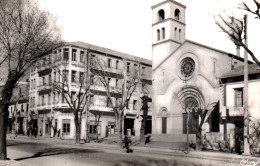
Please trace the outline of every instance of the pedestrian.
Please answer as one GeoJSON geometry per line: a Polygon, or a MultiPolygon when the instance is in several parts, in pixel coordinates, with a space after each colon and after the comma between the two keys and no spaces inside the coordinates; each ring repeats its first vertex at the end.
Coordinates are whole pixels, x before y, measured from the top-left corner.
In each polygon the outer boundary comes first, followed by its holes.
{"type": "Polygon", "coordinates": [[[60,128],[57,133],[58,135],[58,139],[60,136],[60,128]]]}
{"type": "Polygon", "coordinates": [[[130,137],[130,136],[125,135],[123,142],[124,144],[125,149],[126,147],[126,152],[128,153],[132,153],[133,151],[134,150],[130,148],[130,143],[131,145],[132,141],[130,137]]]}
{"type": "Polygon", "coordinates": [[[55,137],[57,132],[57,127],[55,125],[54,130],[54,136],[52,137],[55,137]]]}

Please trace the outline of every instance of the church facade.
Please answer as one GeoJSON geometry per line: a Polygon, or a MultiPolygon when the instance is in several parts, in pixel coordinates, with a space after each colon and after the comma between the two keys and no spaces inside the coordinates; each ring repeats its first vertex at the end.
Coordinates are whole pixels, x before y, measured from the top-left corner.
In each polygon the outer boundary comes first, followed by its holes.
{"type": "MultiPolygon", "coordinates": [[[[174,142],[186,142],[187,127],[186,123],[187,119],[187,109],[204,110],[209,110],[203,126],[203,132],[221,134],[224,130],[220,116],[219,102],[221,94],[220,91],[221,84],[219,79],[222,73],[230,70],[235,66],[243,65],[243,58],[220,50],[203,45],[185,38],[185,31],[186,27],[185,16],[185,12],[186,6],[173,0],[166,0],[156,5],[152,6],[153,20],[152,18],[153,48],[153,58],[152,62],[153,72],[153,98],[152,133],[157,136],[161,135],[161,139],[166,138],[174,142]]],[[[195,131],[192,118],[190,118],[189,125],[189,131],[192,140],[195,140],[195,131]]]]}

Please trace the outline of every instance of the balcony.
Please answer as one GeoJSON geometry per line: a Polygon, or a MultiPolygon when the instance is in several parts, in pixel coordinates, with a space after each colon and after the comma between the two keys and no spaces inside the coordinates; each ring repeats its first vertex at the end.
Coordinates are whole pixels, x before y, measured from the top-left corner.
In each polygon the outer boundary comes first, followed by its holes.
{"type": "Polygon", "coordinates": [[[102,106],[98,105],[90,105],[89,110],[92,111],[93,111],[108,112],[113,113],[113,111],[111,107],[102,106]]]}
{"type": "Polygon", "coordinates": [[[152,80],[152,75],[150,74],[140,74],[140,78],[146,80],[152,80]]]}
{"type": "Polygon", "coordinates": [[[244,107],[224,107],[224,108],[221,114],[222,117],[232,117],[243,116],[244,111],[244,107]]]}
{"type": "Polygon", "coordinates": [[[43,84],[38,86],[37,85],[38,91],[39,92],[49,90],[53,89],[52,88],[52,85],[50,84],[43,84]]]}
{"type": "Polygon", "coordinates": [[[38,64],[37,67],[37,72],[39,72],[49,69],[53,67],[53,63],[49,62],[47,64],[47,62],[43,64],[38,64]]]}
{"type": "MultiPolygon", "coordinates": [[[[106,92],[106,88],[104,86],[100,85],[92,85],[91,84],[90,89],[96,91],[101,91],[106,92]]],[[[111,87],[110,85],[110,92],[113,93],[121,93],[121,88],[111,87]]]]}
{"type": "Polygon", "coordinates": [[[118,75],[123,75],[123,69],[118,69],[110,67],[110,68],[103,66],[103,68],[102,69],[95,66],[94,66],[90,69],[94,71],[96,70],[96,72],[103,70],[103,72],[107,73],[109,76],[109,73],[112,73],[118,75]]]}

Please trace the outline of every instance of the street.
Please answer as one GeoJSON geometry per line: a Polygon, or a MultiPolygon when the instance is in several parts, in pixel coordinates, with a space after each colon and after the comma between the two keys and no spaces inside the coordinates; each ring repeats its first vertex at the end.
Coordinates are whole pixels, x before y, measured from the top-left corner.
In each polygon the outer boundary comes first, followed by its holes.
{"type": "Polygon", "coordinates": [[[228,165],[233,166],[241,164],[237,163],[230,163],[221,161],[217,161],[184,157],[178,157],[168,154],[141,153],[143,152],[126,153],[113,149],[107,149],[81,148],[71,148],[66,145],[55,145],[49,144],[28,142],[24,142],[17,140],[8,140],[8,157],[26,164],[33,165],[42,166],[65,165],[67,166],[72,165],[82,166],[85,165],[101,165],[124,166],[168,166],[193,166],[228,165]]]}

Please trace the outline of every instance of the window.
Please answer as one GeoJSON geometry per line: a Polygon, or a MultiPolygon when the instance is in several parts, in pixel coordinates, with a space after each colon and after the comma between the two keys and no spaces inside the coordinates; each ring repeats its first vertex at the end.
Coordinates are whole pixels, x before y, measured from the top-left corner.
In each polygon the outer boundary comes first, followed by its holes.
{"type": "Polygon", "coordinates": [[[63,70],[63,80],[61,81],[68,81],[68,70],[63,70]]]}
{"type": "Polygon", "coordinates": [[[23,105],[22,103],[21,106],[21,112],[24,112],[23,105]]]}
{"type": "Polygon", "coordinates": [[[162,39],[165,39],[165,28],[162,28],[162,39]]]}
{"type": "Polygon", "coordinates": [[[238,89],[234,89],[235,93],[235,107],[243,107],[243,88],[236,88],[238,89]]]}
{"type": "Polygon", "coordinates": [[[58,92],[57,95],[57,103],[61,102],[60,101],[60,92],[58,92]]]}
{"type": "Polygon", "coordinates": [[[128,61],[127,66],[127,72],[130,72],[130,63],[128,61]]]}
{"type": "Polygon", "coordinates": [[[46,58],[43,58],[43,65],[47,64],[46,63],[46,58]]]}
{"type": "Polygon", "coordinates": [[[64,48],[63,51],[63,60],[68,61],[69,59],[69,49],[68,48],[64,48]]]}
{"type": "Polygon", "coordinates": [[[44,96],[43,94],[42,99],[42,105],[45,105],[44,96]]]}
{"type": "Polygon", "coordinates": [[[49,76],[49,82],[48,80],[50,86],[51,84],[51,73],[49,76]]]}
{"type": "Polygon", "coordinates": [[[126,109],[129,109],[129,101],[126,101],[126,109]]]}
{"type": "Polygon", "coordinates": [[[174,34],[174,38],[177,39],[177,27],[175,27],[174,34]]]}
{"type": "Polygon", "coordinates": [[[72,71],[71,80],[72,82],[76,82],[76,71],[72,71]]]}
{"type": "Polygon", "coordinates": [[[77,50],[73,49],[72,50],[72,61],[76,61],[76,54],[77,50]]]}
{"type": "Polygon", "coordinates": [[[55,104],[56,100],[56,95],[54,91],[53,93],[53,104],[55,104]]]}
{"type": "Polygon", "coordinates": [[[90,78],[90,84],[93,85],[94,85],[94,75],[91,75],[90,78]]]}
{"type": "Polygon", "coordinates": [[[111,78],[108,78],[108,86],[110,86],[111,82],[111,78]]]}
{"type": "Polygon", "coordinates": [[[45,78],[43,75],[42,80],[42,84],[45,85],[46,85],[45,78]]]}
{"type": "Polygon", "coordinates": [[[175,11],[175,19],[178,20],[180,19],[180,11],[181,10],[177,9],[175,11]]]}
{"type": "Polygon", "coordinates": [[[84,51],[80,51],[80,62],[84,62],[84,51]]]}
{"type": "Polygon", "coordinates": [[[19,97],[22,97],[22,91],[20,87],[19,90],[19,97]]]}
{"type": "Polygon", "coordinates": [[[165,14],[163,9],[162,9],[158,11],[158,21],[161,21],[165,19],[165,14]]]}
{"type": "Polygon", "coordinates": [[[56,72],[54,72],[53,75],[53,80],[55,84],[56,82],[56,72]]]}
{"type": "Polygon", "coordinates": [[[111,59],[109,57],[108,62],[108,68],[111,68],[111,59]]]}
{"type": "Polygon", "coordinates": [[[84,73],[82,72],[80,72],[79,78],[79,82],[83,81],[84,77],[84,73]]]}
{"type": "Polygon", "coordinates": [[[98,127],[97,125],[90,125],[90,134],[96,134],[97,132],[97,130],[99,134],[100,132],[98,131],[98,127]]]}
{"type": "Polygon", "coordinates": [[[145,74],[145,69],[146,69],[143,65],[142,67],[141,74],[145,74]]]}
{"type": "Polygon", "coordinates": [[[117,59],[116,61],[116,69],[118,69],[119,65],[119,61],[117,59]]]}
{"type": "Polygon", "coordinates": [[[137,100],[133,100],[133,110],[137,110],[137,100]]]}
{"type": "Polygon", "coordinates": [[[70,134],[70,120],[68,119],[63,119],[62,121],[63,131],[62,129],[63,134],[70,134]]]}
{"type": "MultiPolygon", "coordinates": [[[[198,123],[198,119],[194,117],[192,113],[190,113],[189,116],[189,120],[188,124],[189,128],[189,134],[196,134],[196,127],[198,123]]],[[[187,121],[188,115],[189,114],[185,113],[183,115],[183,134],[186,134],[187,132],[187,121]]]]}
{"type": "Polygon", "coordinates": [[[51,94],[48,94],[48,105],[52,104],[51,103],[51,94]]]}
{"type": "Polygon", "coordinates": [[[92,94],[90,97],[90,104],[93,105],[94,103],[94,96],[92,94]]]}
{"type": "Polygon", "coordinates": [[[160,38],[160,30],[158,28],[157,33],[157,39],[159,42],[160,38]]]}
{"type": "Polygon", "coordinates": [[[118,88],[118,79],[116,79],[116,88],[118,88]]]}
{"type": "Polygon", "coordinates": [[[181,29],[179,29],[179,40],[181,40],[181,29]]]}

